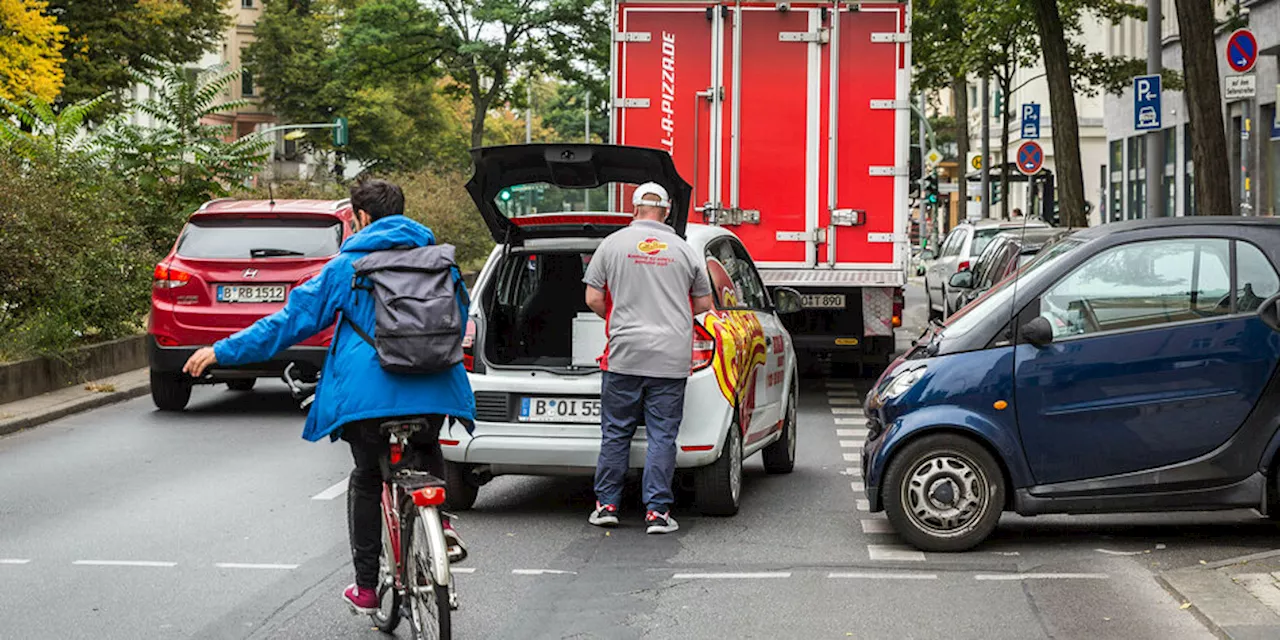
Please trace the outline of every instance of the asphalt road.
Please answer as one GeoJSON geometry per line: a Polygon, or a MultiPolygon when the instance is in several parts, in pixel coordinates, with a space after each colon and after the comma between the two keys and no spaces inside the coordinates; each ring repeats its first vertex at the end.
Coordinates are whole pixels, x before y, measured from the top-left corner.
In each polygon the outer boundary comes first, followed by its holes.
{"type": "MultiPolygon", "coordinates": [[[[855,465],[844,457],[857,452],[856,413],[848,413],[870,381],[836,374],[803,384],[797,469],[787,476],[768,476],[756,458],[747,463],[742,511],[733,518],[710,518],[679,511],[680,533],[646,537],[634,493],[623,507],[623,526],[608,534],[585,523],[593,501],[589,478],[500,477],[483,489],[477,505],[457,523],[473,552],[458,579],[462,607],[453,617],[458,638],[1208,638],[1208,632],[1155,582],[1154,572],[1273,548],[1276,527],[1251,512],[1024,518],[1007,515],[989,543],[967,554],[921,554],[899,544],[881,514],[867,514],[855,465]]],[[[351,466],[345,445],[300,440],[302,418],[280,384],[262,383],[252,394],[200,387],[185,414],[159,414],[148,397],[92,411],[0,439],[0,638],[385,638],[346,610],[339,593],[352,579],[345,531],[344,496],[338,487],[351,466]]]]}

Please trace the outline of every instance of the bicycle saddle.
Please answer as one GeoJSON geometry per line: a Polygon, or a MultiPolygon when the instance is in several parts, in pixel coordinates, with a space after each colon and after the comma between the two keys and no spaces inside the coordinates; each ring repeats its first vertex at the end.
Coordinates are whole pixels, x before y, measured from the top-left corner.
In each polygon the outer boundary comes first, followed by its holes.
{"type": "Polygon", "coordinates": [[[380,433],[383,435],[390,435],[400,433],[409,436],[427,427],[427,421],[424,419],[404,419],[384,422],[380,426],[380,433]]]}

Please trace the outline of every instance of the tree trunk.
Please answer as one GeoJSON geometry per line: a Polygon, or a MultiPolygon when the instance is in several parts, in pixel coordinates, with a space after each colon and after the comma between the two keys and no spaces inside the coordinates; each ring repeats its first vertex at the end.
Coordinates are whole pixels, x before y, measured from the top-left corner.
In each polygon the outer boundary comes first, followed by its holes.
{"type": "MultiPolygon", "coordinates": [[[[1085,211],[1085,195],[1080,147],[1077,109],[1069,64],[1069,53],[1060,15],[1057,0],[1035,0],[1036,18],[1045,65],[1049,96],[1059,214],[1058,224],[1073,227],[1088,227],[1088,217],[1085,211]]],[[[1052,203],[1044,202],[1045,208],[1051,207],[1052,203]]]]}
{"type": "Polygon", "coordinates": [[[1194,166],[1196,209],[1197,215],[1233,215],[1229,163],[1217,65],[1218,52],[1215,41],[1215,17],[1211,0],[1176,0],[1176,10],[1180,33],[1186,90],[1185,94],[1192,130],[1192,155],[1194,166]]]}
{"type": "Polygon", "coordinates": [[[482,146],[487,112],[487,102],[482,100],[478,101],[473,100],[473,111],[471,125],[471,144],[472,148],[477,148],[482,146]]]}
{"type": "Polygon", "coordinates": [[[1001,103],[1001,147],[1000,156],[1001,162],[1000,166],[1001,170],[1000,188],[1001,198],[1001,220],[1010,220],[1009,195],[1009,186],[1010,174],[1008,165],[1010,138],[1009,125],[1012,113],[1009,108],[1012,79],[1012,71],[1006,76],[1000,79],[1002,96],[1001,103]]]}
{"type": "MultiPolygon", "coordinates": [[[[952,79],[952,91],[955,103],[958,172],[960,203],[961,209],[958,218],[963,219],[967,217],[968,189],[967,173],[971,169],[968,164],[969,144],[969,122],[968,85],[966,76],[960,75],[952,79]]],[[[943,229],[944,233],[949,231],[950,216],[945,214],[943,229]]]]}

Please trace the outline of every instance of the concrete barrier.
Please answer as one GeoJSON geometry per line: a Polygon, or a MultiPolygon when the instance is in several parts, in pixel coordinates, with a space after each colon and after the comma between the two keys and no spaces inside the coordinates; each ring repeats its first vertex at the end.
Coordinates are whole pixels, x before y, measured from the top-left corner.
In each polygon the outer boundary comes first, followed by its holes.
{"type": "Polygon", "coordinates": [[[0,364],[0,405],[89,381],[148,366],[145,336],[134,336],[109,342],[73,349],[54,356],[41,357],[9,363],[0,364]]]}

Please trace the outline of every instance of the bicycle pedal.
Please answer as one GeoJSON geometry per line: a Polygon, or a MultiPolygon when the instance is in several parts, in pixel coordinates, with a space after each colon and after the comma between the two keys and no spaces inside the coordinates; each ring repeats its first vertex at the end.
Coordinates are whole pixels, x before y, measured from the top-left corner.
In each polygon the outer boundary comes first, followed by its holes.
{"type": "Polygon", "coordinates": [[[450,590],[449,599],[450,609],[455,611],[459,609],[459,601],[456,593],[450,590]]]}

